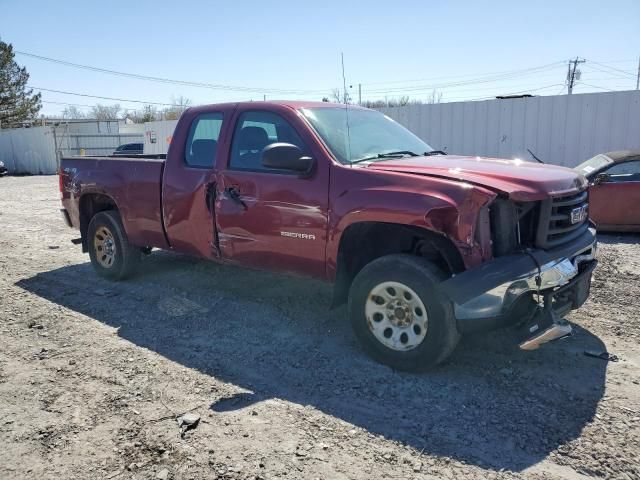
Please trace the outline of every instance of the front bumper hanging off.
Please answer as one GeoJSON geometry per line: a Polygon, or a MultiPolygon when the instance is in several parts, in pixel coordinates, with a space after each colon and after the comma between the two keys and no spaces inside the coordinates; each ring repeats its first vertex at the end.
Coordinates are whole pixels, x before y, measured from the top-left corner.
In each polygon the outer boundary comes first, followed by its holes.
{"type": "MultiPolygon", "coordinates": [[[[590,228],[577,239],[561,247],[550,251],[538,250],[500,257],[445,281],[440,286],[442,291],[452,302],[459,330],[463,332],[481,331],[527,320],[526,313],[531,318],[535,308],[545,309],[548,319],[553,313],[554,323],[559,323],[560,318],[569,311],[580,307],[588,297],[592,273],[597,263],[595,259],[597,245],[594,230],[590,228]]],[[[557,329],[557,335],[570,333],[570,327],[567,323],[562,329],[557,329]]],[[[539,335],[541,331],[529,332],[539,335]]]]}
{"type": "Polygon", "coordinates": [[[543,304],[534,315],[532,319],[523,326],[520,348],[524,350],[533,350],[538,348],[541,344],[570,335],[572,330],[571,325],[560,317],[565,313],[582,306],[588,297],[590,288],[591,276],[597,264],[597,260],[593,259],[584,265],[583,270],[574,277],[566,284],[554,290],[547,291],[543,296],[543,304]]]}

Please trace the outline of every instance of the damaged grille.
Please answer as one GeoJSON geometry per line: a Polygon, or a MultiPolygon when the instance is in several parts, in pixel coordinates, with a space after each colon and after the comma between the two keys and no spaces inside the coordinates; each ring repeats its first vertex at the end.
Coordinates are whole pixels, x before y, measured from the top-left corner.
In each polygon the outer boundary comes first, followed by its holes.
{"type": "Polygon", "coordinates": [[[532,202],[513,202],[507,199],[496,199],[489,208],[493,256],[497,257],[527,248],[551,249],[575,239],[588,229],[588,189],[574,194],[557,197],[553,197],[542,201],[532,202]]]}
{"type": "Polygon", "coordinates": [[[541,205],[539,222],[536,237],[536,246],[546,249],[553,248],[575,239],[588,229],[588,190],[583,191],[572,195],[551,198],[542,202],[541,205]]]}
{"type": "Polygon", "coordinates": [[[524,248],[533,247],[535,243],[539,214],[540,202],[513,202],[507,199],[496,199],[489,208],[491,223],[491,234],[493,255],[497,257],[503,255],[509,254],[524,248]]]}

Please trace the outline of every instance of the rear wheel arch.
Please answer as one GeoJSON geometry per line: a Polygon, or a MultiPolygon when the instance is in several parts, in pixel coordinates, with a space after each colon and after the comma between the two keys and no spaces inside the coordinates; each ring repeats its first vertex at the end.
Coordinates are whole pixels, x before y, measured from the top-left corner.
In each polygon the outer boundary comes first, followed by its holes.
{"type": "Polygon", "coordinates": [[[421,227],[403,224],[379,222],[358,222],[350,225],[345,229],[340,238],[337,256],[336,275],[334,283],[332,307],[336,307],[346,302],[351,283],[358,273],[368,264],[378,258],[393,254],[410,254],[430,261],[442,271],[450,275],[464,271],[465,267],[460,253],[451,240],[443,235],[421,227]]]}
{"type": "Polygon", "coordinates": [[[88,250],[87,234],[89,225],[93,217],[98,213],[103,211],[114,210],[119,213],[119,209],[116,202],[111,196],[99,193],[86,193],[80,197],[79,204],[79,210],[80,230],[82,241],[82,250],[85,254],[88,250]]]}

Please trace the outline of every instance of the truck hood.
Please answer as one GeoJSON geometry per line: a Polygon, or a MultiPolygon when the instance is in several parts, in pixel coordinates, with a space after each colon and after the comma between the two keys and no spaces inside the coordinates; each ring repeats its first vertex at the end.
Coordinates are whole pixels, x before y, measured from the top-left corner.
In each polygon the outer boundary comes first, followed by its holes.
{"type": "Polygon", "coordinates": [[[371,169],[444,178],[481,186],[506,194],[515,201],[536,201],[552,196],[573,193],[588,186],[586,180],[583,176],[571,169],[558,166],[516,160],[448,155],[440,156],[420,156],[383,160],[370,163],[367,168],[371,169]]]}

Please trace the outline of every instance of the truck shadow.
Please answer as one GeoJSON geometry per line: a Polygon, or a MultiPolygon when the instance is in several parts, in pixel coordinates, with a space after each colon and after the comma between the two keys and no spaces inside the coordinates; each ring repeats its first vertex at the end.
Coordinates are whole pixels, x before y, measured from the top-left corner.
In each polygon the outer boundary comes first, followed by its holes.
{"type": "Polygon", "coordinates": [[[605,349],[600,339],[575,324],[576,336],[527,354],[516,350],[511,331],[502,331],[464,338],[449,362],[427,374],[399,373],[368,359],[359,348],[350,330],[344,308],[329,312],[330,287],[319,282],[216,265],[161,251],[145,259],[140,275],[126,282],[112,283],[97,277],[88,263],[63,267],[17,282],[21,288],[117,329],[121,338],[223,381],[233,383],[246,392],[211,403],[211,409],[221,415],[273,397],[309,406],[369,432],[437,456],[448,457],[487,468],[520,471],[542,460],[557,448],[578,437],[585,426],[591,422],[604,390],[607,362],[583,356],[584,349],[605,349]]]}

